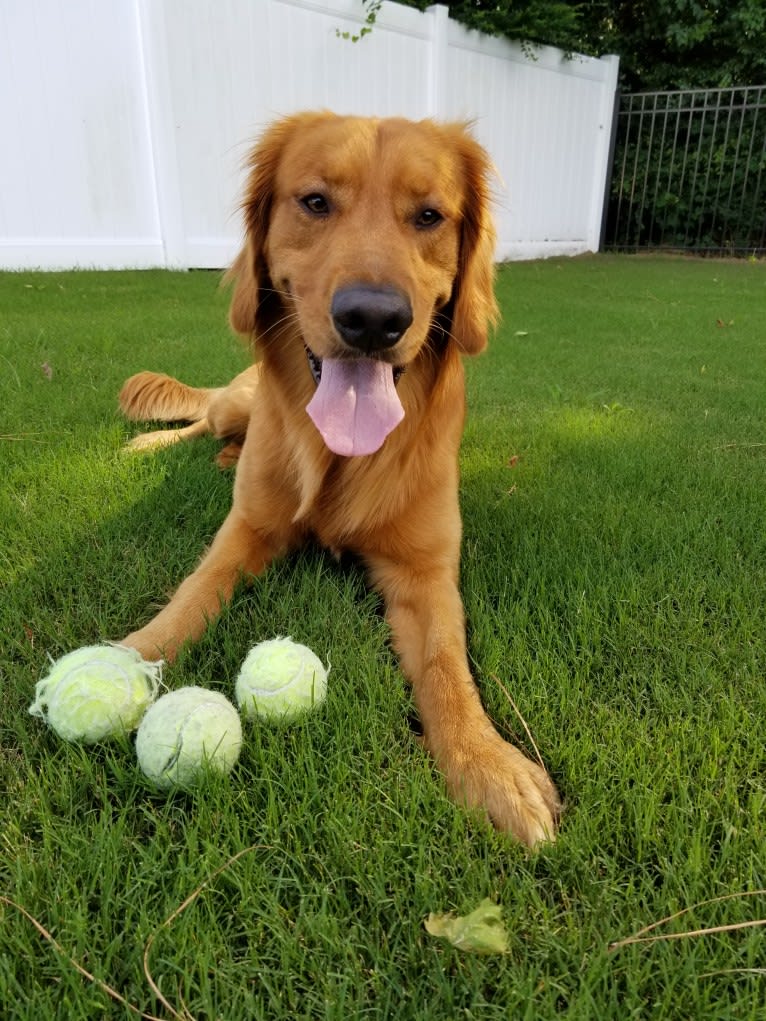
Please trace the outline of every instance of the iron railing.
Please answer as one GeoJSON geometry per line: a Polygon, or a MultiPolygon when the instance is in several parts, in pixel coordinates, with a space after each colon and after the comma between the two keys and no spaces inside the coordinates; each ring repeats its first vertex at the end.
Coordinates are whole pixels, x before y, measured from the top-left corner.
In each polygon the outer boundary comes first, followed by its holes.
{"type": "Polygon", "coordinates": [[[604,247],[611,250],[664,249],[692,251],[705,254],[766,255],[766,86],[695,91],[655,92],[622,95],[617,119],[612,178],[608,194],[604,247]]]}

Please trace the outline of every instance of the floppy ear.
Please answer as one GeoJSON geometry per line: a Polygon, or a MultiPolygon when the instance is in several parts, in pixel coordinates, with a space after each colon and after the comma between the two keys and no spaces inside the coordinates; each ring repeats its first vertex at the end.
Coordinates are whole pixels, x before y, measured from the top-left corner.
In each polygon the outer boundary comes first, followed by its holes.
{"type": "Polygon", "coordinates": [[[250,336],[265,333],[278,314],[279,302],[270,279],[266,256],[266,244],[271,216],[277,170],[286,145],[296,130],[318,115],[299,114],[279,120],[266,130],[249,155],[247,161],[250,170],[241,207],[244,215],[246,234],[245,244],[225,277],[225,283],[235,282],[229,314],[230,323],[235,331],[250,336]]]}
{"type": "Polygon", "coordinates": [[[229,323],[236,332],[249,336],[255,333],[258,304],[259,288],[256,277],[255,258],[248,240],[225,275],[223,283],[226,285],[233,282],[234,286],[229,312],[229,323]]]}
{"type": "Polygon", "coordinates": [[[458,274],[454,285],[451,332],[461,350],[467,354],[479,354],[486,346],[489,329],[497,323],[499,316],[494,291],[494,258],[496,235],[490,209],[491,198],[489,180],[493,168],[487,152],[463,129],[459,141],[460,152],[463,164],[465,204],[462,219],[458,274]]]}

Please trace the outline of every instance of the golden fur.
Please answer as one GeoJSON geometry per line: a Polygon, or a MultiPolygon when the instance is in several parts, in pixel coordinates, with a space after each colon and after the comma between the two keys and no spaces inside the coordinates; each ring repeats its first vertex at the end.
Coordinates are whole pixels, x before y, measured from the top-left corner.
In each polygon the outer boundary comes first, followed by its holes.
{"type": "MultiPolygon", "coordinates": [[[[328,548],[350,550],[364,561],[372,585],[381,592],[401,667],[413,686],[426,744],[457,801],[485,811],[497,826],[529,844],[553,837],[560,804],[546,771],[500,737],[482,707],[468,666],[463,608],[458,589],[461,525],[458,501],[458,454],[464,415],[463,355],[481,352],[496,314],[493,286],[494,233],[489,210],[489,157],[461,125],[345,117],[322,113],[291,116],[268,129],[254,150],[244,204],[246,242],[229,274],[234,285],[230,315],[232,327],[253,340],[259,361],[224,389],[196,391],[168,378],[144,372],[126,383],[120,403],[132,417],[194,420],[192,435],[209,430],[234,442],[230,457],[239,456],[231,510],[204,559],[155,618],[123,640],[146,656],[172,659],[185,641],[198,637],[232,595],[239,577],[257,575],[273,559],[313,537],[328,548]],[[330,306],[339,289],[358,284],[392,288],[407,297],[413,321],[394,345],[372,355],[404,369],[396,387],[406,415],[375,454],[344,457],[330,451],[305,409],[315,391],[304,345],[320,358],[350,357],[350,349],[333,325],[330,306]],[[305,197],[319,194],[327,206],[308,211],[305,197]]],[[[168,438],[150,433],[149,445],[168,438]]]]}

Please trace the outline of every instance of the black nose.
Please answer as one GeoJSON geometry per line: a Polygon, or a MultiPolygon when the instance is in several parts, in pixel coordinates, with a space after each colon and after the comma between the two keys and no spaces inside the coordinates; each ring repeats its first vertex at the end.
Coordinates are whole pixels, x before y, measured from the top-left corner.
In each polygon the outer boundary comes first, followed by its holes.
{"type": "Polygon", "coordinates": [[[345,343],[367,354],[391,347],[402,337],[412,322],[412,310],[408,298],[394,288],[368,285],[353,285],[339,289],[333,296],[331,307],[332,319],[338,333],[345,343]]]}

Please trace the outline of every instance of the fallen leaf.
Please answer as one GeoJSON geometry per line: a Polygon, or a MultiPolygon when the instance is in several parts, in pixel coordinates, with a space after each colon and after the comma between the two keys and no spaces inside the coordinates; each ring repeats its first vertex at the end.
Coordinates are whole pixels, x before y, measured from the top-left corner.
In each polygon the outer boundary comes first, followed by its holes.
{"type": "Polygon", "coordinates": [[[44,362],[41,366],[41,369],[43,373],[48,380],[51,380],[53,375],[53,371],[51,367],[48,362],[44,362]]]}
{"type": "Polygon", "coordinates": [[[465,916],[457,916],[452,913],[430,914],[423,924],[430,935],[445,939],[458,949],[479,954],[507,953],[507,934],[502,919],[500,906],[485,898],[475,910],[465,916]]]}

